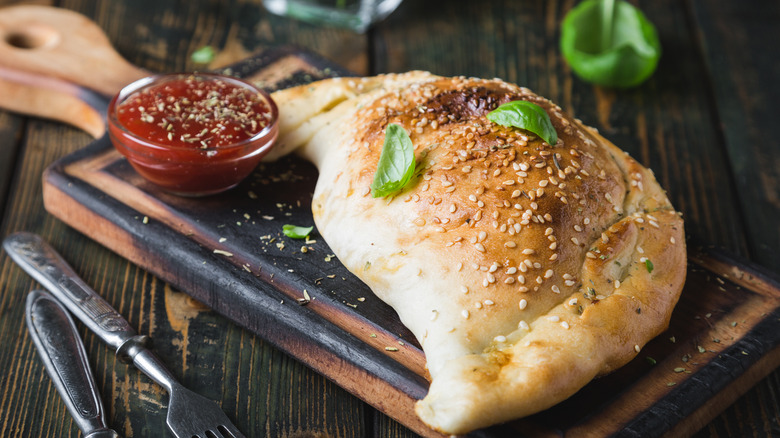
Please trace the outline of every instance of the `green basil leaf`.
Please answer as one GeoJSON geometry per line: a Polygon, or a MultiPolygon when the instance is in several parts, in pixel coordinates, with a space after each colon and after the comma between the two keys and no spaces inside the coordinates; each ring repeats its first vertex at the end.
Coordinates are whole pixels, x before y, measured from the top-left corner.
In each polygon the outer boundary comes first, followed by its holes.
{"type": "Polygon", "coordinates": [[[302,227],[288,224],[284,224],[282,228],[283,233],[288,237],[295,239],[303,239],[307,237],[313,229],[313,225],[312,227],[302,227]]]}
{"type": "Polygon", "coordinates": [[[213,61],[215,57],[216,53],[214,49],[210,46],[204,46],[194,51],[191,55],[191,60],[196,63],[201,64],[207,64],[213,61]]]}
{"type": "Polygon", "coordinates": [[[389,124],[386,129],[383,147],[372,184],[371,183],[372,196],[376,198],[386,196],[402,189],[410,182],[415,168],[414,146],[407,132],[398,124],[389,124]]]}
{"type": "Polygon", "coordinates": [[[645,265],[648,272],[648,273],[652,273],[654,266],[652,262],[648,259],[645,260],[645,265]]]}
{"type": "Polygon", "coordinates": [[[561,28],[561,50],[564,57],[576,74],[586,81],[599,85],[620,88],[627,88],[639,85],[652,75],[656,68],[661,54],[661,45],[655,28],[640,10],[623,0],[586,0],[571,10],[564,19],[561,28]]]}
{"type": "Polygon", "coordinates": [[[511,126],[527,130],[537,135],[550,145],[556,145],[558,137],[549,116],[543,108],[531,102],[520,100],[506,103],[489,113],[487,117],[491,122],[505,126],[511,126]]]}

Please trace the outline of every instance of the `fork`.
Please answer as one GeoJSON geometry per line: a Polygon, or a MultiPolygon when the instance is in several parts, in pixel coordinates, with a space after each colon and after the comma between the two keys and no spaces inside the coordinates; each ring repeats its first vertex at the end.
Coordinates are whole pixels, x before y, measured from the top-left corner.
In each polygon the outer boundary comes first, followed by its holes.
{"type": "Polygon", "coordinates": [[[10,257],[35,279],[44,286],[80,320],[110,346],[114,348],[119,361],[134,365],[168,392],[169,399],[166,423],[176,438],[245,438],[232,423],[216,403],[191,391],[180,384],[157,356],[147,348],[149,337],[138,334],[118,312],[83,281],[54,249],[40,237],[32,233],[19,232],[8,236],[2,244],[10,257]]]}

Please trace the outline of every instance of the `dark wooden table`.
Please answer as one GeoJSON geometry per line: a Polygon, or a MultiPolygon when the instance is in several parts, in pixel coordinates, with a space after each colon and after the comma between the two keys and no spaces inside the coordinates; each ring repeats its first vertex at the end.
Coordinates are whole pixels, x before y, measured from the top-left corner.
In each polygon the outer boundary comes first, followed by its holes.
{"type": "MultiPolygon", "coordinates": [[[[99,23],[123,57],[145,69],[160,72],[201,68],[189,59],[192,51],[207,44],[219,49],[212,67],[231,63],[263,49],[292,43],[309,49],[359,74],[425,69],[439,74],[498,77],[530,87],[591,125],[653,170],[686,220],[689,245],[718,246],[775,273],[780,271],[780,115],[776,105],[780,100],[780,2],[736,2],[724,0],[637,2],[659,31],[664,51],[657,73],[645,84],[628,92],[594,88],[575,77],[558,52],[559,22],[575,1],[530,0],[425,2],[408,0],[386,20],[364,35],[309,25],[268,14],[259,1],[67,0],[52,3],[81,13],[99,23]]],[[[41,234],[62,252],[84,279],[100,291],[140,332],[154,337],[157,352],[186,386],[218,402],[247,436],[292,437],[407,437],[415,434],[273,347],[55,219],[43,209],[40,175],[50,163],[90,143],[88,134],[61,124],[0,111],[0,236],[22,229],[41,234]]],[[[3,253],[0,263],[0,437],[80,436],[48,378],[23,323],[24,298],[36,284],[3,253]]],[[[110,424],[125,436],[165,436],[165,394],[133,369],[123,366],[96,337],[82,328],[91,363],[108,411],[110,424]]],[[[697,437],[780,436],[780,371],[775,371],[702,427],[697,437]]],[[[0,0],[0,6],[20,3],[0,0]]]]}

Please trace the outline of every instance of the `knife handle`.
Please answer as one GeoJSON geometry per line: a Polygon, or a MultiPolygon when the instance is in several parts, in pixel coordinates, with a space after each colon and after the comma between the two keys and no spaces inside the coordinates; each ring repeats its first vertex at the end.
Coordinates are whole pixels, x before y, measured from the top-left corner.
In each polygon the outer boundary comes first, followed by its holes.
{"type": "Polygon", "coordinates": [[[108,303],[80,279],[74,271],[54,249],[40,237],[32,233],[20,232],[8,236],[2,244],[11,258],[36,280],[43,285],[79,319],[105,342],[116,350],[117,357],[125,363],[132,363],[132,357],[140,351],[148,341],[148,337],[138,335],[125,319],[108,303]]]}
{"type": "Polygon", "coordinates": [[[46,292],[35,290],[28,295],[26,303],[26,321],[31,336],[39,352],[47,371],[75,421],[85,437],[96,438],[116,438],[119,434],[107,427],[103,408],[97,388],[91,373],[84,348],[73,321],[59,302],[46,292]]]}

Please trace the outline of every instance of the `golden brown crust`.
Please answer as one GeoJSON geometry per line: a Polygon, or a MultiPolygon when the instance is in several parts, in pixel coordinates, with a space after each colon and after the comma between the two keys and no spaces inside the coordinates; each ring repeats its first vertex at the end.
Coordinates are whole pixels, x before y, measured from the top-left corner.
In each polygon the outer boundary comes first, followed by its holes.
{"type": "MultiPolygon", "coordinates": [[[[321,170],[312,206],[319,231],[345,266],[362,279],[382,299],[392,305],[423,346],[433,381],[428,396],[417,404],[417,413],[431,426],[446,433],[459,433],[536,412],[567,398],[594,377],[621,366],[636,355],[639,348],[666,327],[684,281],[685,253],[682,222],[650,172],[595,132],[563,114],[559,107],[523,88],[497,80],[442,78],[422,72],[366,78],[348,86],[351,96],[337,102],[310,104],[323,110],[296,123],[282,124],[282,138],[287,150],[297,148],[321,170]],[[388,123],[403,125],[414,143],[417,169],[411,184],[390,199],[373,199],[369,193],[388,123]],[[547,111],[558,134],[558,143],[550,146],[528,131],[494,125],[484,116],[501,103],[520,99],[535,102],[547,111]]],[[[344,82],[331,80],[274,95],[283,115],[288,104],[345,89],[344,82]]]]}

